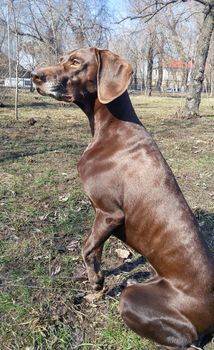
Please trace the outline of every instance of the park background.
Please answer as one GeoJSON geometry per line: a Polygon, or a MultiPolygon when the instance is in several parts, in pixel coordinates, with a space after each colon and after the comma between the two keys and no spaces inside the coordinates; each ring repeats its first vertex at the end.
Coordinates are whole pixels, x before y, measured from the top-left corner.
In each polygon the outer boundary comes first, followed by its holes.
{"type": "MultiPolygon", "coordinates": [[[[30,73],[35,67],[57,63],[63,53],[82,47],[96,47],[109,49],[128,60],[133,68],[133,79],[129,89],[132,101],[139,118],[154,138],[172,169],[187,200],[195,214],[209,247],[214,254],[214,91],[214,42],[213,37],[214,1],[183,1],[179,0],[158,1],[128,0],[124,1],[80,0],[1,0],[0,19],[0,264],[0,350],[53,350],[75,349],[88,350],[155,350],[156,345],[147,340],[142,340],[126,328],[119,316],[118,307],[120,293],[129,278],[134,278],[141,282],[150,276],[149,264],[141,257],[113,237],[105,244],[103,262],[108,290],[102,298],[96,300],[90,289],[81,255],[81,244],[90,231],[94,214],[89,202],[83,191],[76,169],[77,163],[91,139],[87,117],[76,106],[57,102],[38,95],[31,83],[30,73]]],[[[213,350],[214,345],[210,344],[206,349],[213,350]]]]}

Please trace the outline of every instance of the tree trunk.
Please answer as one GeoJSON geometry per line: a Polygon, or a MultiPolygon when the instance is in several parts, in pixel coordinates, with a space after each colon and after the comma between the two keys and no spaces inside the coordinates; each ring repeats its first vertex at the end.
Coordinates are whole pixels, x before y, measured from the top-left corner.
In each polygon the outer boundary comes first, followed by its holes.
{"type": "Polygon", "coordinates": [[[137,70],[135,70],[133,76],[134,89],[136,92],[137,88],[137,70]]]}
{"type": "Polygon", "coordinates": [[[199,117],[199,108],[201,100],[201,94],[203,86],[204,74],[205,70],[205,66],[210,44],[212,34],[214,27],[214,1],[211,1],[210,4],[205,7],[205,15],[203,25],[196,45],[197,49],[196,54],[194,65],[189,83],[187,88],[187,92],[186,101],[184,109],[181,113],[183,118],[190,118],[199,117]]]}
{"type": "Polygon", "coordinates": [[[183,68],[182,71],[182,76],[181,87],[185,88],[184,89],[185,92],[187,87],[188,81],[189,70],[188,67],[188,62],[186,61],[184,61],[184,64],[182,68],[183,68]]]}
{"type": "Polygon", "coordinates": [[[145,95],[147,96],[151,96],[152,88],[152,79],[153,61],[153,45],[151,42],[151,44],[148,51],[147,62],[147,73],[146,86],[145,95]]]}
{"type": "Polygon", "coordinates": [[[211,70],[210,85],[210,97],[214,97],[214,65],[211,65],[211,70]]]}
{"type": "Polygon", "coordinates": [[[19,61],[19,46],[18,39],[19,41],[18,34],[16,31],[16,79],[15,96],[15,107],[14,105],[15,119],[17,120],[19,119],[18,110],[18,101],[19,93],[18,89],[19,79],[18,73],[19,61]]]}
{"type": "Polygon", "coordinates": [[[157,89],[160,93],[161,91],[161,90],[163,79],[163,71],[162,60],[162,56],[159,57],[158,68],[158,76],[157,85],[157,89]]]}

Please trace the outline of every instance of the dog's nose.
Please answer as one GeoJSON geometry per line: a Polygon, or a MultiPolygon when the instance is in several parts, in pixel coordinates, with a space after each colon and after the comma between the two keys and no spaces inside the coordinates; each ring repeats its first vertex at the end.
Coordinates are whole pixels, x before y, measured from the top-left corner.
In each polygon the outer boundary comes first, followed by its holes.
{"type": "Polygon", "coordinates": [[[45,82],[46,78],[44,72],[42,71],[38,71],[40,70],[31,72],[31,77],[34,83],[35,82],[45,82]]]}

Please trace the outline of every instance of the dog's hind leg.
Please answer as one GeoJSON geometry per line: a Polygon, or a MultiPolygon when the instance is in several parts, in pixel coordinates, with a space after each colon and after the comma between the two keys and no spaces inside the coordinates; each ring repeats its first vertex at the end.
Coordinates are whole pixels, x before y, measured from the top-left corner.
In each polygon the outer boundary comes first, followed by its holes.
{"type": "Polygon", "coordinates": [[[121,294],[120,305],[120,312],[123,319],[127,326],[142,337],[148,338],[164,346],[169,349],[187,349],[198,337],[196,330],[190,321],[180,312],[176,306],[179,297],[177,291],[165,280],[159,280],[144,285],[136,284],[126,288],[121,294]]]}

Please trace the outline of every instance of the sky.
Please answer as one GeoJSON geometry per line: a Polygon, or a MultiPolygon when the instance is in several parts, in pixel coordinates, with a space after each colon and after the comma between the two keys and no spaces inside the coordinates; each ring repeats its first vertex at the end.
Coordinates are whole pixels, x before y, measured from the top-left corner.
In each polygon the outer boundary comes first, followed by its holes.
{"type": "Polygon", "coordinates": [[[126,0],[108,0],[108,3],[114,15],[116,14],[115,12],[119,13],[117,14],[120,15],[121,15],[121,17],[126,15],[126,9],[128,1],[126,0]]]}

